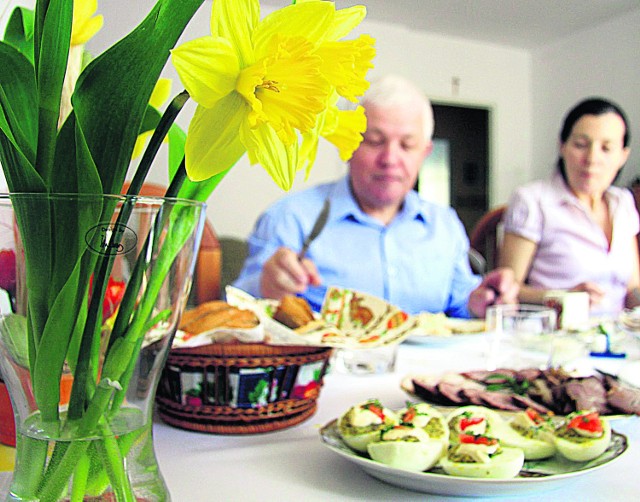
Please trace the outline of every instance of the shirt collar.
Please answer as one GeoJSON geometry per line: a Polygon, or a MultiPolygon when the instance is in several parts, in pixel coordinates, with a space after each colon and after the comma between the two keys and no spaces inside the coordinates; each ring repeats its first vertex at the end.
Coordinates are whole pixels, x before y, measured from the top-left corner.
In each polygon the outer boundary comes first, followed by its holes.
{"type": "MultiPolygon", "coordinates": [[[[351,218],[363,223],[380,223],[362,211],[355,199],[350,188],[349,177],[348,175],[337,182],[334,186],[331,194],[332,214],[332,218],[338,219],[351,218]]],[[[398,219],[420,219],[425,222],[428,218],[426,209],[424,204],[418,193],[412,190],[407,194],[402,208],[394,221],[398,219]]]]}
{"type": "MultiPolygon", "coordinates": [[[[582,205],[579,200],[567,185],[562,176],[561,173],[556,171],[552,178],[552,188],[557,197],[560,202],[582,207],[582,205]]],[[[610,205],[610,209],[613,210],[619,204],[619,194],[610,186],[605,192],[605,197],[610,205]]]]}

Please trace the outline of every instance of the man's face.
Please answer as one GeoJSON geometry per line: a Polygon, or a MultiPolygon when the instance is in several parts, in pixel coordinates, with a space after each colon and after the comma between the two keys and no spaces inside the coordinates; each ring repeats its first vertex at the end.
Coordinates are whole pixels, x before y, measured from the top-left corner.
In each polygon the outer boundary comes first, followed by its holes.
{"type": "Polygon", "coordinates": [[[393,206],[399,208],[405,196],[414,186],[424,159],[431,150],[431,141],[425,138],[422,111],[419,105],[388,108],[379,108],[368,104],[366,108],[367,126],[363,141],[350,160],[350,172],[352,185],[357,201],[365,212],[375,211],[393,206]]]}

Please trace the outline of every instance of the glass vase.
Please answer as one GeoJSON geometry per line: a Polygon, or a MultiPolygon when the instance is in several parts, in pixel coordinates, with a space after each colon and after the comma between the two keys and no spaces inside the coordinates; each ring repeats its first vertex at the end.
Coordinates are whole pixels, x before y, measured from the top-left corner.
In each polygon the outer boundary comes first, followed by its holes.
{"type": "Polygon", "coordinates": [[[0,194],[0,221],[3,227],[0,249],[14,253],[14,274],[1,284],[4,305],[0,322],[0,367],[12,401],[16,426],[16,463],[7,500],[72,501],[162,501],[171,499],[154,455],[152,428],[153,407],[157,383],[188,296],[204,218],[204,203],[169,198],[48,194],[0,194]]]}

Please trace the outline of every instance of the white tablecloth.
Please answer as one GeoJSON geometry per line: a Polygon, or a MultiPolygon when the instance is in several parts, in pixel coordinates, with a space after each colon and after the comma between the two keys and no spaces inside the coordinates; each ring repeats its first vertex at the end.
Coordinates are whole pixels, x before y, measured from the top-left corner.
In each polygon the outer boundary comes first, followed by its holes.
{"type": "MultiPolygon", "coordinates": [[[[317,413],[304,423],[281,431],[251,436],[226,436],[189,432],[172,427],[158,421],[154,428],[156,450],[160,465],[174,502],[243,501],[336,501],[340,500],[395,501],[440,501],[454,498],[416,492],[386,484],[368,475],[357,466],[337,455],[323,445],[319,437],[319,428],[335,418],[353,404],[375,397],[391,408],[401,408],[410,397],[400,388],[401,379],[411,373],[440,373],[447,370],[462,370],[482,367],[483,357],[480,341],[432,344],[402,344],[399,350],[397,368],[393,374],[370,376],[356,376],[333,373],[327,375],[319,400],[317,413]]],[[[635,501],[640,493],[640,416],[613,421],[613,428],[628,437],[630,445],[627,452],[610,464],[585,475],[571,478],[554,490],[517,498],[522,501],[556,500],[605,501],[635,501]]],[[[625,360],[600,361],[613,370],[625,360]]]]}

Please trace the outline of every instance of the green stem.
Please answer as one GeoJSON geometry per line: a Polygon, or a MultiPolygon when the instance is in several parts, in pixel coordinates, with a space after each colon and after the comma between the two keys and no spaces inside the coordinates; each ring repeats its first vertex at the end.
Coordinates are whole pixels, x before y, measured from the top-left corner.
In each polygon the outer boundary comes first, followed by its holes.
{"type": "Polygon", "coordinates": [[[131,195],[138,194],[151,168],[153,162],[161,145],[178,115],[190,97],[187,91],[184,90],[176,96],[167,107],[152,135],[149,143],[137,168],[129,188],[127,195],[131,195]]]}
{"type": "Polygon", "coordinates": [[[89,456],[83,455],[80,459],[74,471],[72,490],[70,500],[70,502],[83,502],[86,491],[89,472],[90,462],[89,456]]]}
{"type": "Polygon", "coordinates": [[[39,500],[43,502],[52,501],[57,501],[71,478],[75,468],[88,448],[90,442],[78,440],[70,442],[63,459],[59,462],[53,472],[47,471],[44,477],[44,482],[38,493],[39,500]]]}
{"type": "Polygon", "coordinates": [[[129,479],[125,470],[125,464],[121,450],[115,437],[110,434],[105,434],[102,440],[96,443],[96,449],[101,458],[112,488],[118,502],[135,502],[135,496],[129,479]]]}
{"type": "Polygon", "coordinates": [[[39,440],[23,435],[18,430],[17,439],[16,458],[18,462],[15,467],[13,476],[12,487],[18,493],[26,500],[36,500],[38,487],[41,481],[47,458],[48,445],[46,441],[39,440]]]}

